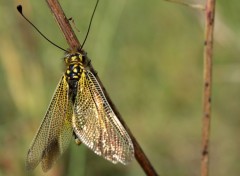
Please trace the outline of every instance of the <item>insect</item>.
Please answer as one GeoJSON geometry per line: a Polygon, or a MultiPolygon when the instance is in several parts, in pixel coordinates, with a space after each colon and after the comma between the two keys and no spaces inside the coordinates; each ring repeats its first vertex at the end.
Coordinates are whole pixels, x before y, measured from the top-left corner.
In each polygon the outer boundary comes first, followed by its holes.
{"type": "MultiPolygon", "coordinates": [[[[33,170],[41,161],[42,168],[44,172],[48,171],[59,157],[67,148],[73,135],[77,144],[83,143],[97,154],[114,163],[128,164],[134,157],[134,147],[131,139],[109,104],[100,85],[97,80],[94,73],[90,71],[89,67],[90,61],[82,49],[74,51],[72,50],[67,50],[64,60],[66,68],[65,72],[60,79],[45,116],[31,145],[27,155],[26,166],[28,170],[33,170]]],[[[25,19],[27,18],[22,13],[22,9],[17,8],[25,19]]],[[[36,28],[31,22],[29,23],[36,28]]],[[[41,35],[43,34],[38,30],[41,35]]]]}

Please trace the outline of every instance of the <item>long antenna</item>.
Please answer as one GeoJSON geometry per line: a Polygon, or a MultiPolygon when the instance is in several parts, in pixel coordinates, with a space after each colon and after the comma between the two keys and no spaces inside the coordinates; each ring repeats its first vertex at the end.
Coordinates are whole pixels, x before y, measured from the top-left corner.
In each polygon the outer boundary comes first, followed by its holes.
{"type": "Polygon", "coordinates": [[[84,40],[80,49],[81,51],[85,43],[89,33],[91,26],[92,21],[97,7],[99,0],[97,0],[97,1],[92,14],[88,28],[88,30],[84,40]]]}
{"type": "Polygon", "coordinates": [[[27,22],[33,27],[37,30],[37,32],[49,42],[53,45],[62,50],[66,52],[68,51],[66,50],[54,43],[45,36],[32,22],[26,18],[22,11],[22,6],[20,5],[18,5],[17,8],[18,11],[27,22]]]}

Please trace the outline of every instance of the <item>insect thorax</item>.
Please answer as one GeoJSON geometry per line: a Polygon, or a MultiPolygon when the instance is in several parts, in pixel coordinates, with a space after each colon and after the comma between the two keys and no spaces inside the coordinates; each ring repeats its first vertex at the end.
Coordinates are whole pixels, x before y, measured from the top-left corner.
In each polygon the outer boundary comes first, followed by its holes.
{"type": "Polygon", "coordinates": [[[85,56],[80,53],[75,53],[73,54],[67,54],[65,58],[64,59],[66,66],[66,70],[65,74],[67,78],[67,80],[73,80],[78,81],[80,78],[83,71],[87,64],[87,60],[85,56]]]}

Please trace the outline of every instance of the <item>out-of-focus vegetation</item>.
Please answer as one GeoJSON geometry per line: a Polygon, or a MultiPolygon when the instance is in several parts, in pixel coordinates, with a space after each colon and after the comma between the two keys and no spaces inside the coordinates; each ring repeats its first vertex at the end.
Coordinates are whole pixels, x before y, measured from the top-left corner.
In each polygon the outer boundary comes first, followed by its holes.
{"type": "MultiPolygon", "coordinates": [[[[154,0],[149,1],[145,0],[102,0],[98,7],[90,34],[85,47],[93,64],[110,95],[130,128],[160,175],[175,176],[187,176],[200,175],[200,160],[202,109],[202,94],[204,18],[204,12],[164,1],[154,0]]],[[[26,175],[24,163],[28,148],[38,128],[50,101],[51,97],[64,69],[63,62],[63,52],[46,42],[17,12],[16,7],[21,2],[25,14],[36,26],[53,41],[63,47],[67,48],[66,42],[44,1],[16,1],[0,0],[0,7],[0,102],[0,176],[26,175]]],[[[223,1],[217,1],[214,51],[213,81],[213,119],[211,128],[210,163],[210,174],[214,176],[238,176],[240,172],[240,64],[239,56],[240,46],[240,25],[239,14],[240,4],[239,0],[223,1]]],[[[73,176],[78,175],[119,175],[138,176],[145,175],[135,160],[129,166],[114,165],[97,156],[83,146],[77,147],[73,141],[69,149],[70,154],[62,157],[47,175],[52,176],[63,175],[62,171],[66,169],[65,175],[73,176]]],[[[76,32],[81,42],[84,38],[95,1],[60,0],[67,17],[73,17],[76,25],[80,32],[76,32]]],[[[43,175],[41,168],[37,167],[33,175],[43,175]]],[[[204,4],[204,1],[189,1],[188,2],[204,4]]]]}

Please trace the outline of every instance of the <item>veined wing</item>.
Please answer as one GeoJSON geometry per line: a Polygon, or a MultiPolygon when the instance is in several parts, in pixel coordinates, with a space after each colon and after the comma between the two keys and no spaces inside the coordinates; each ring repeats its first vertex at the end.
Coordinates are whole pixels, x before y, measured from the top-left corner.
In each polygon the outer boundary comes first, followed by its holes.
{"type": "Polygon", "coordinates": [[[74,131],[80,140],[85,144],[97,154],[100,155],[114,163],[121,162],[122,164],[126,164],[132,160],[134,156],[134,148],[131,139],[126,131],[118,119],[107,101],[101,88],[98,82],[93,74],[89,70],[84,70],[79,81],[78,86],[78,90],[75,103],[74,102],[73,119],[73,127],[74,131]]]}
{"type": "Polygon", "coordinates": [[[72,103],[69,99],[68,95],[69,87],[67,82],[65,76],[63,76],[60,81],[56,89],[52,99],[45,116],[37,133],[31,145],[27,155],[26,166],[28,170],[32,170],[40,163],[38,162],[42,162],[42,168],[45,172],[50,169],[54,162],[55,162],[59,155],[63,153],[69,144],[73,132],[71,123],[72,119],[72,103]]]}

